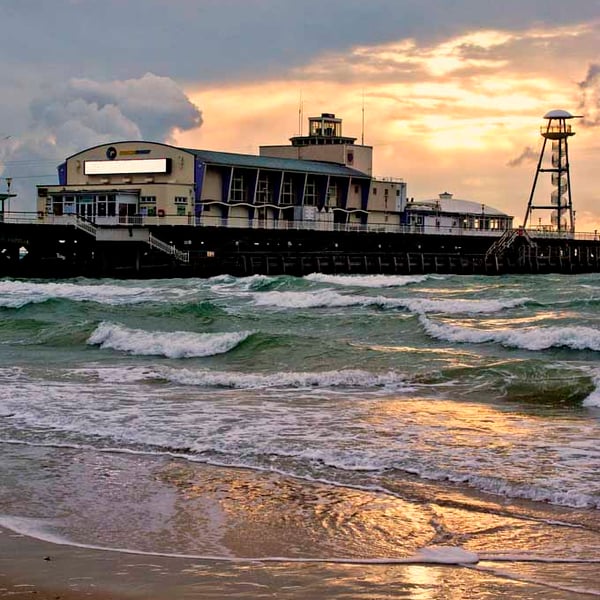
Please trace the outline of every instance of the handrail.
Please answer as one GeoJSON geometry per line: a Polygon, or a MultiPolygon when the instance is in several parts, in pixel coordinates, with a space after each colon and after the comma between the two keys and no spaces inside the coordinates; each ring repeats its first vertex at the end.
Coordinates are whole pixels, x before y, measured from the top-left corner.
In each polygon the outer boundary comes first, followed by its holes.
{"type": "Polygon", "coordinates": [[[486,258],[496,254],[500,254],[502,252],[511,245],[517,235],[517,230],[507,230],[504,234],[493,243],[488,249],[486,253],[486,258]]]}
{"type": "Polygon", "coordinates": [[[95,237],[97,236],[97,228],[92,222],[88,221],[77,215],[74,222],[75,226],[79,229],[95,237]]]}
{"type": "Polygon", "coordinates": [[[148,233],[148,244],[152,247],[167,254],[174,256],[178,261],[189,263],[189,252],[182,251],[178,249],[173,245],[165,242],[156,237],[152,233],[148,233]]]}
{"type": "MultiPolygon", "coordinates": [[[[500,229],[468,229],[460,227],[388,224],[337,223],[327,220],[301,220],[289,221],[284,219],[274,220],[256,219],[252,220],[242,217],[197,217],[186,215],[185,217],[173,214],[168,214],[163,217],[153,216],[144,216],[114,217],[112,221],[102,216],[103,221],[91,226],[100,227],[113,227],[128,226],[141,227],[158,226],[168,224],[195,227],[225,227],[246,229],[250,228],[335,231],[346,232],[367,232],[458,236],[470,237],[474,236],[500,238],[508,231],[523,230],[532,240],[541,239],[558,239],[600,241],[600,232],[547,231],[541,228],[517,228],[508,230],[500,229]]],[[[4,212],[4,223],[22,224],[75,225],[76,215],[56,215],[31,212],[4,212]]]]}

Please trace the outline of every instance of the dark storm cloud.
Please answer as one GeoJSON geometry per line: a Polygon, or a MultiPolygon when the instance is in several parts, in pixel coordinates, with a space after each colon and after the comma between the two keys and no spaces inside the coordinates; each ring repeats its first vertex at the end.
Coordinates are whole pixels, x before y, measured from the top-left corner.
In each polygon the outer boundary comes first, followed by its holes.
{"type": "Polygon", "coordinates": [[[75,123],[101,135],[109,135],[113,137],[135,139],[142,137],[149,140],[168,141],[174,129],[185,130],[201,126],[201,112],[189,100],[173,80],[148,73],[141,78],[121,81],[100,82],[88,79],[72,79],[66,85],[57,87],[52,93],[43,95],[32,103],[31,110],[35,123],[51,128],[62,127],[66,124],[75,123]]]}
{"type": "Polygon", "coordinates": [[[73,79],[62,85],[57,84],[47,89],[31,103],[31,121],[27,132],[19,136],[12,137],[0,146],[0,171],[4,167],[3,177],[14,176],[15,191],[29,197],[26,188],[31,186],[30,177],[46,178],[65,157],[87,147],[119,139],[140,139],[168,142],[174,130],[186,130],[200,126],[202,122],[201,113],[189,100],[175,82],[168,78],[147,73],[142,78],[119,81],[101,82],[88,79],[73,79]]]}
{"type": "Polygon", "coordinates": [[[355,46],[389,42],[413,36],[423,45],[474,28],[524,29],[535,23],[547,23],[553,26],[599,18],[600,0],[506,0],[496,3],[473,0],[329,0],[105,0],[1,0],[0,15],[3,25],[0,54],[13,65],[36,64],[42,69],[56,75],[104,79],[137,77],[147,71],[183,80],[217,80],[264,77],[270,74],[284,75],[291,67],[302,65],[326,51],[342,51],[355,46]]]}

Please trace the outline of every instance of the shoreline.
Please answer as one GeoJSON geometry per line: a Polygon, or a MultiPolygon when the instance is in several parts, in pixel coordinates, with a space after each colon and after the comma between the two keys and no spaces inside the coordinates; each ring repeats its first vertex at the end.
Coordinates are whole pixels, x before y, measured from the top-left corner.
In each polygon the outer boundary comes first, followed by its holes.
{"type": "Polygon", "coordinates": [[[348,561],[298,562],[251,559],[213,560],[137,554],[132,551],[102,550],[45,541],[0,527],[0,598],[48,600],[160,600],[201,598],[205,599],[284,598],[291,600],[307,600],[319,597],[369,599],[424,597],[439,598],[450,592],[460,598],[507,598],[524,597],[537,600],[573,600],[599,596],[600,591],[591,587],[597,563],[586,565],[585,577],[568,585],[556,586],[544,578],[565,569],[565,564],[522,566],[515,572],[514,565],[482,561],[478,564],[392,563],[359,564],[348,561]]]}

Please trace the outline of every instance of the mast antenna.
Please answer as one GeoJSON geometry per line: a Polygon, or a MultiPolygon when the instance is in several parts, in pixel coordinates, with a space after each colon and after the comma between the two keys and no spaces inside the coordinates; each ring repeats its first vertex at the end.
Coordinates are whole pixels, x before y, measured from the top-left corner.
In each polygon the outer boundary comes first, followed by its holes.
{"type": "Polygon", "coordinates": [[[362,115],[361,136],[361,145],[365,146],[364,145],[364,139],[365,119],[365,111],[364,94],[364,90],[363,88],[362,99],[362,115]]]}
{"type": "Polygon", "coordinates": [[[302,91],[300,91],[299,105],[298,116],[298,127],[299,135],[302,136],[303,132],[303,108],[302,91]]]}

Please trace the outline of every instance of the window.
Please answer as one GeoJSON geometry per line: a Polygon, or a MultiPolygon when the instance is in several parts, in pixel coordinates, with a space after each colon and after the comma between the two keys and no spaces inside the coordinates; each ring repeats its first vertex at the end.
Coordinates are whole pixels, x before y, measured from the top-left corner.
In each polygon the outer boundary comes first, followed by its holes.
{"type": "Polygon", "coordinates": [[[140,203],[145,204],[151,204],[149,203],[155,204],[156,202],[156,196],[140,196],[140,203]]]}
{"type": "Polygon", "coordinates": [[[257,204],[266,204],[272,202],[272,191],[270,188],[268,179],[264,178],[259,180],[257,184],[256,201],[257,204]]]}
{"type": "Polygon", "coordinates": [[[338,188],[336,183],[334,183],[329,186],[327,194],[327,198],[326,205],[329,206],[337,206],[338,202],[338,188]]]}
{"type": "Polygon", "coordinates": [[[281,200],[281,204],[294,204],[294,198],[293,185],[291,179],[289,179],[284,181],[282,189],[281,200]]]}
{"type": "Polygon", "coordinates": [[[377,195],[377,189],[375,186],[372,190],[373,195],[377,195]]]}
{"type": "Polygon", "coordinates": [[[233,177],[230,194],[230,200],[236,202],[243,202],[246,200],[246,196],[244,186],[244,179],[242,175],[237,175],[233,177]]]}
{"type": "Polygon", "coordinates": [[[317,202],[316,186],[314,181],[307,181],[305,188],[304,201],[304,205],[309,206],[315,206],[317,202]]]}
{"type": "Polygon", "coordinates": [[[65,196],[64,199],[64,214],[75,214],[75,201],[74,196],[65,196]]]}
{"type": "Polygon", "coordinates": [[[187,197],[176,196],[174,199],[175,204],[186,205],[187,205],[188,199],[187,197]]]}
{"type": "Polygon", "coordinates": [[[176,210],[177,208],[177,216],[185,216],[186,214],[186,207],[187,206],[179,204],[181,205],[177,205],[176,210]]]}

